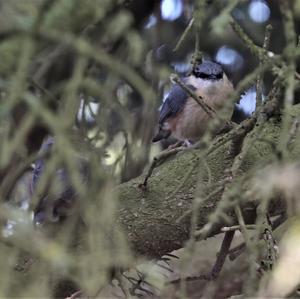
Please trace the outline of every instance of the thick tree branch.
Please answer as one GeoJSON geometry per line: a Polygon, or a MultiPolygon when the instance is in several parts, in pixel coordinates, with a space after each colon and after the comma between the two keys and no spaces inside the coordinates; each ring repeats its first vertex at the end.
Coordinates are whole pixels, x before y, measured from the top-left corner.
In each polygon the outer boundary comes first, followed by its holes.
{"type": "MultiPolygon", "coordinates": [[[[206,197],[215,190],[215,186],[228,178],[228,171],[232,166],[235,156],[235,140],[226,142],[216,150],[208,154],[205,160],[206,166],[198,162],[199,150],[186,151],[178,154],[155,169],[148,183],[148,187],[146,191],[141,190],[138,186],[143,181],[144,175],[121,185],[117,189],[120,200],[120,205],[118,221],[125,230],[130,244],[135,252],[149,256],[161,256],[166,253],[179,248],[189,239],[190,225],[190,216],[188,212],[192,207],[197,184],[202,186],[203,193],[202,198],[206,197]],[[200,168],[202,173],[201,177],[197,174],[200,168]],[[178,189],[184,179],[185,183],[178,189]],[[187,217],[181,216],[187,212],[187,217]],[[188,171],[190,176],[186,179],[188,171]]],[[[273,160],[274,156],[273,146],[260,140],[255,141],[245,156],[240,168],[240,176],[252,170],[262,168],[273,160]]],[[[214,211],[222,195],[222,188],[220,191],[206,201],[200,201],[198,208],[198,227],[201,228],[208,223],[210,214],[214,211]]],[[[266,125],[261,137],[276,142],[280,133],[280,122],[274,118],[270,118],[266,125]]],[[[252,223],[255,206],[254,202],[243,209],[243,216],[247,224],[252,223]]],[[[223,220],[212,227],[209,231],[208,236],[212,236],[220,232],[220,228],[229,224],[223,220]]],[[[295,105],[290,113],[291,119],[300,118],[300,105],[295,105]]],[[[243,192],[244,186],[232,183],[227,187],[236,193],[243,192]]],[[[292,150],[291,157],[300,158],[300,149],[298,143],[292,150]]],[[[238,224],[232,212],[228,210],[228,214],[232,220],[232,224],[238,224]]],[[[246,136],[244,143],[250,137],[246,136]]],[[[258,131],[262,129],[257,127],[258,131]]]]}

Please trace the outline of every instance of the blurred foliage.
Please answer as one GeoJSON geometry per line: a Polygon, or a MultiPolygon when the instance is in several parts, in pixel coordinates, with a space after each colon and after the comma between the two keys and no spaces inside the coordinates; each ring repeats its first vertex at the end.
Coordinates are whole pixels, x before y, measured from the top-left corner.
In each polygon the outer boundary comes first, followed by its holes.
{"type": "MultiPolygon", "coordinates": [[[[298,60],[300,50],[296,46],[296,39],[299,33],[299,1],[291,1],[292,11],[282,8],[283,0],[264,2],[271,12],[270,19],[256,24],[250,17],[248,11],[250,1],[180,1],[182,10],[178,17],[172,20],[162,17],[162,1],[118,0],[0,0],[0,7],[0,222],[1,226],[0,245],[0,297],[51,297],[64,298],[79,290],[95,298],[111,296],[117,288],[120,295],[129,297],[138,293],[149,295],[154,289],[147,282],[154,285],[158,295],[165,282],[157,272],[157,263],[138,256],[128,241],[139,234],[133,227],[122,228],[122,219],[118,219],[119,198],[114,191],[117,185],[140,175],[153,157],[163,148],[167,147],[170,141],[152,145],[151,140],[154,135],[158,109],[170,85],[169,76],[173,71],[185,76],[191,69],[193,57],[200,51],[204,58],[219,59],[237,89],[232,101],[238,102],[240,95],[255,85],[261,87],[264,98],[278,98],[279,106],[283,108],[283,127],[274,156],[279,156],[278,160],[271,158],[271,167],[254,174],[255,180],[247,180],[246,198],[250,192],[256,202],[262,201],[262,214],[257,219],[255,233],[248,235],[241,220],[239,224],[250,253],[249,280],[237,289],[254,294],[260,282],[255,275],[255,263],[260,257],[258,245],[261,235],[261,229],[270,226],[265,223],[267,205],[278,192],[286,200],[289,214],[298,217],[299,166],[290,165],[289,147],[299,141],[299,119],[292,122],[288,110],[292,104],[299,102],[297,91],[299,87],[298,60]],[[267,22],[273,26],[269,49],[263,47],[267,22]],[[113,277],[115,286],[108,295],[107,290],[113,277]],[[49,134],[55,139],[53,144],[47,143],[49,134]],[[224,46],[234,51],[221,54],[224,46]],[[237,23],[243,28],[239,37],[237,23]],[[269,176],[264,185],[260,183],[269,176]]],[[[297,254],[299,223],[292,225],[282,242],[290,244],[283,254],[267,287],[260,289],[268,295],[268,286],[278,285],[276,274],[286,268],[285,259],[297,254]],[[295,234],[295,242],[290,241],[295,234]]],[[[252,134],[247,142],[241,145],[242,151],[231,170],[231,179],[239,176],[241,162],[252,144],[261,137],[252,134]]],[[[191,249],[195,240],[191,237],[182,260],[192,263],[196,253],[191,249]]],[[[264,111],[256,116],[263,132],[268,113],[264,111]]],[[[160,260],[169,275],[170,262],[175,256],[166,256],[160,260]]],[[[233,120],[239,122],[247,117],[240,106],[233,120]]],[[[299,282],[298,275],[292,286],[284,290],[283,295],[291,293],[299,282]]],[[[196,212],[200,192],[197,185],[195,207],[196,212]]],[[[183,264],[180,275],[189,275],[183,264]]],[[[176,289],[184,296],[184,285],[176,289]]],[[[299,262],[296,258],[294,269],[299,268],[299,262]]],[[[146,241],[141,246],[152,248],[146,241]]],[[[191,232],[196,229],[192,219],[191,232]]],[[[128,219],[139,215],[127,215],[128,219]]],[[[231,188],[224,184],[225,191],[231,188]]]]}

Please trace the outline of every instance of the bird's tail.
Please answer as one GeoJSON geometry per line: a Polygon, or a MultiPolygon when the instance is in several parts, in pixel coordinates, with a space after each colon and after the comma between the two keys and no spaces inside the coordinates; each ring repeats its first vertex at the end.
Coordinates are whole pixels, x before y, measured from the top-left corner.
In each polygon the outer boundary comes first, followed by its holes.
{"type": "Polygon", "coordinates": [[[160,128],[157,134],[153,137],[152,142],[156,142],[162,139],[165,139],[169,137],[171,133],[171,131],[169,130],[164,130],[160,128]]]}

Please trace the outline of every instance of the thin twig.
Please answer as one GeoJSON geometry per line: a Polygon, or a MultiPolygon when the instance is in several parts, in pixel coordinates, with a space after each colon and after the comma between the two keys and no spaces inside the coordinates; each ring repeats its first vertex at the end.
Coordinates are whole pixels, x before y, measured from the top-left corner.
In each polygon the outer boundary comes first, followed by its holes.
{"type": "MultiPolygon", "coordinates": [[[[256,109],[260,106],[262,105],[262,91],[263,79],[263,75],[261,72],[258,76],[256,86],[256,109]]],[[[266,25],[265,36],[263,44],[263,49],[268,50],[269,45],[270,41],[271,33],[272,29],[273,29],[271,24],[266,25]]],[[[261,68],[264,62],[264,56],[260,58],[259,67],[261,68]]]]}
{"type": "Polygon", "coordinates": [[[278,55],[277,55],[272,52],[260,47],[255,44],[254,43],[252,39],[247,35],[239,24],[233,19],[229,22],[232,28],[242,40],[244,45],[249,49],[251,53],[260,59],[263,58],[266,60],[279,58],[278,57],[278,55]]]}
{"type": "Polygon", "coordinates": [[[282,123],[282,128],[279,145],[279,149],[282,153],[284,157],[289,155],[287,148],[289,140],[289,133],[291,122],[291,116],[288,110],[290,109],[294,102],[295,79],[296,63],[295,58],[296,44],[297,38],[295,29],[294,24],[293,14],[289,2],[281,0],[279,5],[281,13],[283,17],[283,23],[284,31],[287,42],[287,44],[284,50],[284,54],[287,60],[287,66],[285,74],[286,82],[285,87],[284,102],[284,107],[282,123]]]}
{"type": "Polygon", "coordinates": [[[174,52],[178,51],[178,50],[185,39],[186,39],[187,35],[191,29],[194,23],[194,18],[192,18],[187,26],[184,31],[177,43],[173,50],[174,52]]]}
{"type": "MultiPolygon", "coordinates": [[[[239,230],[241,230],[241,229],[240,225],[234,225],[236,226],[225,227],[221,228],[221,231],[224,232],[239,230]]],[[[258,227],[255,225],[245,225],[246,229],[255,229],[258,227]]]]}
{"type": "Polygon", "coordinates": [[[163,163],[166,159],[172,156],[185,149],[184,147],[178,147],[173,149],[164,151],[160,153],[160,154],[153,158],[153,160],[145,177],[144,181],[139,186],[142,190],[146,190],[148,181],[152,174],[154,169],[159,165],[163,163]]]}
{"type": "Polygon", "coordinates": [[[215,109],[210,106],[205,102],[201,96],[199,96],[195,93],[183,83],[177,75],[173,74],[171,77],[171,81],[177,84],[193,98],[197,103],[207,114],[210,118],[212,118],[216,116],[216,112],[215,109]]]}

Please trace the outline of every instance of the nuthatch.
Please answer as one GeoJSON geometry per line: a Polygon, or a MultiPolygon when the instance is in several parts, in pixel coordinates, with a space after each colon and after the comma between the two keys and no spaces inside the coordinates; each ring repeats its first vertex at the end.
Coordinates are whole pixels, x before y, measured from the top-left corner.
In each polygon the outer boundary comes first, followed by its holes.
{"type": "MultiPolygon", "coordinates": [[[[188,144],[195,142],[203,135],[207,128],[210,118],[208,114],[201,107],[180,85],[174,84],[171,89],[160,110],[159,123],[159,131],[152,141],[155,142],[168,137],[171,135],[177,139],[188,144]]],[[[197,96],[201,96],[206,103],[217,111],[221,108],[233,90],[233,86],[222,69],[221,65],[210,61],[205,61],[193,69],[191,75],[182,79],[183,83],[194,92],[197,96]]]]}

